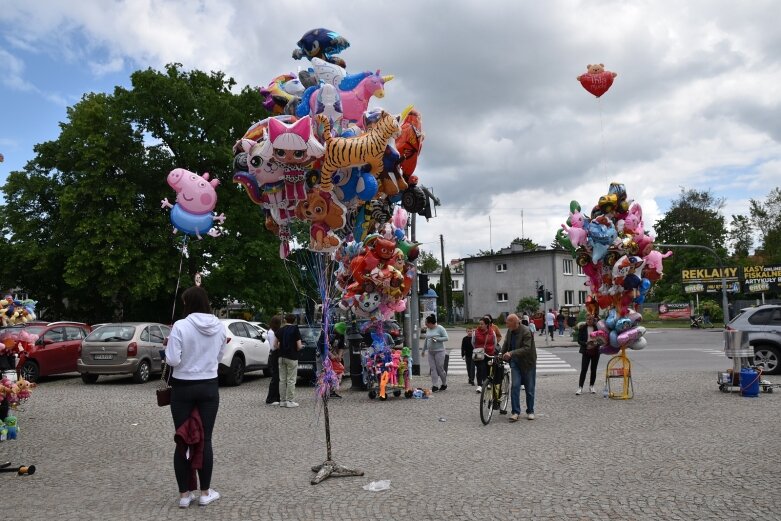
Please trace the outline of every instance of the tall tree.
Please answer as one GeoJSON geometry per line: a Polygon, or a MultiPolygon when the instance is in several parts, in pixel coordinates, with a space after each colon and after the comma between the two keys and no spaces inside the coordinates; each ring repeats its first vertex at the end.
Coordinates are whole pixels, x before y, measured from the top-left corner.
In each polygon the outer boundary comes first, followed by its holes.
{"type": "Polygon", "coordinates": [[[760,250],[756,253],[767,263],[776,263],[781,262],[781,188],[775,187],[768,195],[764,203],[753,199],[750,200],[750,216],[752,227],[760,233],[760,250]]]}
{"type": "Polygon", "coordinates": [[[743,215],[732,215],[732,219],[729,226],[728,237],[729,244],[732,248],[732,255],[737,259],[744,259],[748,256],[753,244],[753,228],[750,219],[743,215]]]}
{"type": "Polygon", "coordinates": [[[441,264],[439,260],[431,253],[426,251],[421,250],[420,254],[418,258],[418,271],[421,273],[432,273],[437,271],[441,268],[441,264]]]}
{"type": "MultiPolygon", "coordinates": [[[[657,234],[656,242],[662,244],[700,245],[713,249],[723,260],[727,257],[725,241],[727,235],[724,216],[720,213],[725,203],[724,199],[716,197],[708,191],[681,188],[681,192],[666,214],[656,222],[654,228],[657,234]]],[[[681,270],[687,268],[716,266],[719,262],[710,254],[704,250],[674,248],[674,255],[665,260],[664,277],[655,284],[654,297],[659,300],[667,299],[671,301],[685,300],[686,296],[680,292],[681,270]]]]}
{"type": "Polygon", "coordinates": [[[169,321],[176,288],[189,286],[195,273],[202,273],[215,306],[231,297],[265,309],[289,308],[295,300],[295,287],[284,265],[277,253],[278,241],[263,229],[263,214],[232,181],[232,145],[252,123],[265,116],[257,90],[246,87],[238,94],[231,92],[236,83],[219,72],[182,71],[179,64],[171,64],[162,73],[149,69],[131,75],[132,89],[116,88],[113,94],[86,94],[69,112],[58,139],[35,146],[36,157],[20,172],[12,172],[3,188],[5,203],[1,208],[5,264],[25,269],[0,268],[1,286],[22,289],[52,313],[47,318],[77,318],[82,320],[147,319],[169,321]],[[166,174],[176,166],[220,179],[217,210],[228,215],[222,238],[187,241],[187,256],[183,257],[183,238],[172,234],[167,215],[160,209],[160,199],[174,195],[166,183],[166,174]]]}

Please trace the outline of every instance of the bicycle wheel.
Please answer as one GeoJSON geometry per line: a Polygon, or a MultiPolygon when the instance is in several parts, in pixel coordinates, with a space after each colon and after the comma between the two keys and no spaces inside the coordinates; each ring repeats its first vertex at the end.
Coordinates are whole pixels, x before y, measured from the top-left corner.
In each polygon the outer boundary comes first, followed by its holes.
{"type": "Polygon", "coordinates": [[[499,401],[500,407],[500,413],[504,414],[507,412],[510,395],[510,376],[507,371],[503,376],[499,401]]]}
{"type": "Polygon", "coordinates": [[[483,424],[486,425],[490,422],[493,411],[494,396],[493,387],[489,382],[489,380],[486,380],[483,385],[480,398],[480,417],[483,424]]]}

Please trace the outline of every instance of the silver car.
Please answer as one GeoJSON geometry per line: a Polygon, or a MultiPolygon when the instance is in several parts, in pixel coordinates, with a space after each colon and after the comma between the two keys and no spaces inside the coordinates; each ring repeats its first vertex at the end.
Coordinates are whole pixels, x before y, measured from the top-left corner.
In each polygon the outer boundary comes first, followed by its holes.
{"type": "Polygon", "coordinates": [[[160,373],[162,364],[161,352],[164,348],[163,342],[170,334],[171,328],[165,324],[145,322],[125,322],[105,324],[94,330],[82,341],[80,354],[77,364],[77,369],[85,383],[94,384],[101,375],[131,374],[136,382],[143,383],[148,381],[152,373],[160,373]]]}
{"type": "Polygon", "coordinates": [[[755,358],[755,365],[762,367],[765,374],[781,374],[781,305],[763,305],[755,307],[742,309],[739,314],[728,323],[726,330],[747,331],[749,344],[754,348],[755,358]]]}

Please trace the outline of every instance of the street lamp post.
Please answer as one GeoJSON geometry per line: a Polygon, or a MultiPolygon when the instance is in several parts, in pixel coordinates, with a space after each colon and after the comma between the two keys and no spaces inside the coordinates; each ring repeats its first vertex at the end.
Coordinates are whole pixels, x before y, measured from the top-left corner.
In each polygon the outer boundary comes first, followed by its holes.
{"type": "Polygon", "coordinates": [[[712,249],[703,245],[663,244],[656,243],[655,246],[669,248],[681,248],[702,249],[711,253],[717,260],[721,276],[722,288],[722,308],[724,325],[726,326],[729,321],[728,301],[727,297],[726,280],[723,263],[721,257],[712,249]]]}

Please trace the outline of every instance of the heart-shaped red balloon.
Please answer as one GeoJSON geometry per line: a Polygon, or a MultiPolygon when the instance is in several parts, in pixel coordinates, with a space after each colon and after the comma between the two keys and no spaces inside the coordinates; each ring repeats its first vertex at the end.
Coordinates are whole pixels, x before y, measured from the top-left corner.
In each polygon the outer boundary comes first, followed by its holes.
{"type": "Polygon", "coordinates": [[[609,90],[612,85],[615,74],[609,71],[603,71],[598,73],[587,73],[583,74],[577,78],[585,90],[597,97],[599,97],[609,90]]]}

